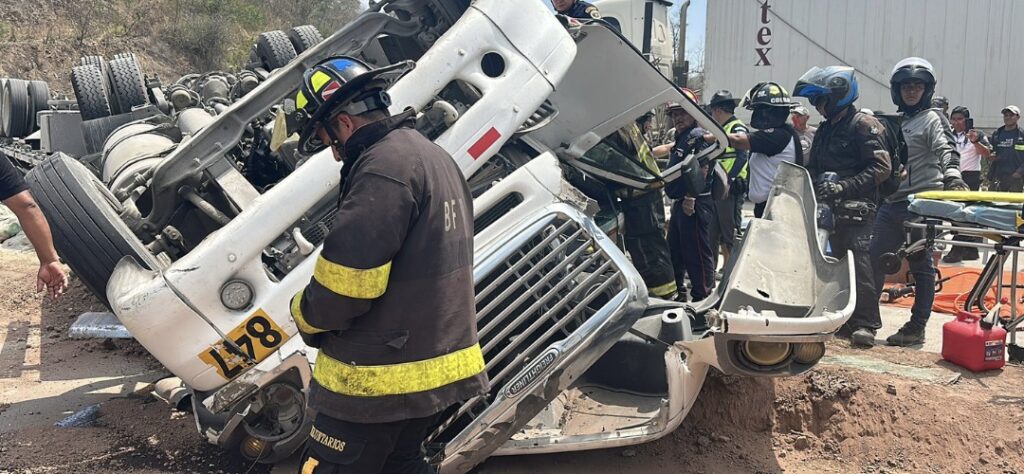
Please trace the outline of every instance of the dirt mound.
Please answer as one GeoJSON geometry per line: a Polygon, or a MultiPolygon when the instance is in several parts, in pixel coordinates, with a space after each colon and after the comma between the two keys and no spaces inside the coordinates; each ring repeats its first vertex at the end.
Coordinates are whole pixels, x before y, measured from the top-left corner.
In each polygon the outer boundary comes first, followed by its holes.
{"type": "Polygon", "coordinates": [[[191,413],[175,411],[165,404],[148,398],[141,397],[110,400],[84,416],[81,421],[87,426],[64,428],[41,427],[25,429],[14,435],[0,436],[0,472],[39,473],[54,472],[132,473],[150,472],[229,473],[269,473],[269,466],[254,464],[205,442],[196,431],[191,413]]]}

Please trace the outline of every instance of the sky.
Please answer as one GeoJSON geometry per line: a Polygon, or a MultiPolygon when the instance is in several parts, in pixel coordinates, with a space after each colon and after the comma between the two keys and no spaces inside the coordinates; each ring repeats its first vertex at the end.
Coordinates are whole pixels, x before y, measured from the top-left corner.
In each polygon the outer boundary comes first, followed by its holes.
{"type": "MultiPolygon", "coordinates": [[[[688,9],[687,27],[686,34],[687,58],[691,57],[694,51],[699,51],[703,48],[706,28],[707,0],[691,0],[691,4],[688,9]]],[[[677,12],[683,2],[680,0],[675,0],[676,7],[673,10],[677,12]]]]}
{"type": "MultiPolygon", "coordinates": [[[[703,47],[705,34],[706,22],[707,0],[691,0],[691,4],[688,10],[688,27],[686,33],[687,55],[688,59],[694,51],[700,51],[703,47]]],[[[683,0],[673,0],[674,5],[673,11],[676,15],[683,0]]],[[[366,8],[368,4],[368,0],[360,0],[361,7],[366,8]]]]}

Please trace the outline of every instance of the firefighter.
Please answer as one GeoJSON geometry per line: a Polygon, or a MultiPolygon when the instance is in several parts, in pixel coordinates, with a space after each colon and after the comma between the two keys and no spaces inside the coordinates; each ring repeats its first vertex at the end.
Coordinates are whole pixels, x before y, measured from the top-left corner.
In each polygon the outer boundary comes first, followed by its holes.
{"type": "MultiPolygon", "coordinates": [[[[710,236],[713,247],[721,246],[721,254],[726,265],[737,240],[737,232],[741,227],[741,219],[742,206],[746,196],[748,172],[747,162],[749,152],[728,146],[718,161],[727,173],[730,180],[730,194],[715,203],[716,210],[710,230],[710,236]]],[[[713,119],[721,125],[727,134],[749,133],[749,130],[743,122],[735,116],[735,110],[739,102],[729,90],[720,90],[713,95],[707,104],[713,119]]]]}
{"type": "MultiPolygon", "coordinates": [[[[614,192],[618,198],[624,220],[622,232],[626,249],[630,256],[634,266],[643,278],[651,295],[661,298],[672,299],[677,298],[677,284],[668,243],[665,234],[665,217],[664,194],[661,189],[641,190],[624,187],[617,187],[614,192]]],[[[612,146],[637,159],[653,176],[661,176],[660,171],[652,151],[635,123],[631,123],[604,139],[612,146]]]]}
{"type": "Polygon", "coordinates": [[[870,245],[875,212],[881,200],[879,185],[892,175],[891,159],[885,144],[884,125],[874,116],[858,112],[854,105],[859,95],[854,68],[835,66],[823,68],[814,67],[798,79],[793,95],[807,98],[825,120],[818,129],[811,147],[807,167],[816,183],[815,193],[818,201],[828,203],[835,214],[835,228],[831,229],[830,242],[832,255],[841,258],[851,251],[854,266],[857,301],[852,316],[838,335],[849,338],[854,345],[874,347],[876,331],[882,326],[870,252],[870,245]],[[826,172],[838,174],[838,180],[819,179],[826,172]]]}
{"type": "MultiPolygon", "coordinates": [[[[681,286],[686,276],[690,278],[689,298],[694,302],[703,300],[708,297],[715,285],[715,259],[714,246],[710,236],[710,229],[714,219],[715,203],[712,193],[713,186],[706,181],[702,189],[689,189],[689,184],[681,178],[666,185],[665,192],[673,202],[669,226],[668,239],[677,283],[681,286]]],[[[672,148],[668,166],[672,167],[683,161],[688,155],[698,152],[710,145],[704,138],[706,131],[697,126],[694,118],[678,103],[671,103],[666,107],[675,127],[675,143],[672,148]]],[[[682,90],[696,104],[696,97],[689,89],[682,90]]],[[[705,174],[710,180],[715,177],[707,172],[709,165],[703,168],[705,174]]],[[[679,296],[684,294],[684,288],[679,288],[679,296]]],[[[724,183],[725,173],[721,174],[724,183]]]]}
{"type": "Polygon", "coordinates": [[[376,70],[351,57],[332,57],[306,71],[295,102],[302,123],[298,148],[307,156],[330,146],[336,159],[343,162],[340,204],[333,229],[326,237],[309,284],[291,299],[291,313],[305,343],[318,349],[309,396],[309,407],[317,413],[300,464],[300,473],[433,473],[423,456],[423,441],[449,407],[490,390],[475,323],[472,265],[472,204],[469,189],[452,157],[414,129],[415,111],[410,109],[391,117],[386,77],[394,77],[410,67],[408,61],[376,70]]]}
{"type": "Polygon", "coordinates": [[[583,19],[589,19],[598,20],[602,18],[598,8],[590,3],[578,0],[552,0],[552,5],[558,13],[572,18],[583,19]]]}
{"type": "Polygon", "coordinates": [[[761,218],[765,211],[770,191],[779,167],[784,160],[802,166],[804,161],[798,134],[792,126],[786,123],[793,104],[787,91],[775,82],[763,82],[757,84],[746,93],[741,105],[752,111],[750,125],[755,128],[755,132],[727,134],[729,141],[728,145],[737,149],[750,151],[749,161],[750,175],[748,194],[751,201],[755,204],[754,211],[755,217],[761,218]]]}

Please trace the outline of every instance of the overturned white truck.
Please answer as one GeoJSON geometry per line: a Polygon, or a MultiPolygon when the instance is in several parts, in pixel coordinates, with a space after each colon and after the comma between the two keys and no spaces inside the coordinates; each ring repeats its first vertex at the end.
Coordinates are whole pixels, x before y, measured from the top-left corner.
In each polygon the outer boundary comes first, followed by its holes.
{"type": "MultiPolygon", "coordinates": [[[[658,188],[673,179],[692,179],[693,163],[722,153],[714,147],[657,177],[602,139],[661,103],[679,102],[723,143],[723,131],[616,31],[600,21],[583,24],[553,15],[540,0],[395,0],[379,3],[343,29],[268,76],[260,86],[211,119],[183,131],[171,123],[110,136],[98,163],[110,172],[99,178],[76,160],[58,154],[29,174],[65,259],[106,301],[135,338],[176,376],[157,385],[165,399],[190,401],[200,433],[212,442],[267,463],[291,454],[306,438],[311,420],[304,403],[316,350],[304,346],[289,313],[289,298],[306,284],[337,205],[340,166],[327,151],[302,162],[273,184],[256,186],[241,171],[252,157],[238,156],[236,145],[256,128],[273,129],[274,115],[286,113],[304,70],[330,54],[354,54],[377,67],[409,59],[417,66],[390,87],[394,112],[410,107],[421,111],[417,127],[453,156],[474,187],[475,250],[474,271],[479,331],[492,391],[452,409],[428,437],[429,456],[442,472],[465,472],[492,455],[528,454],[622,446],[654,440],[673,431],[690,410],[711,365],[728,374],[775,376],[806,372],[825,354],[825,343],[850,315],[854,300],[851,265],[824,256],[816,241],[815,204],[806,171],[791,165],[781,169],[765,218],[752,221],[716,293],[704,302],[687,304],[648,298],[641,279],[613,238],[616,213],[603,211],[563,177],[563,170],[639,188],[658,188]],[[116,145],[151,132],[169,140],[159,152],[129,153],[116,145]]],[[[286,152],[253,147],[264,159],[286,152]]]]}

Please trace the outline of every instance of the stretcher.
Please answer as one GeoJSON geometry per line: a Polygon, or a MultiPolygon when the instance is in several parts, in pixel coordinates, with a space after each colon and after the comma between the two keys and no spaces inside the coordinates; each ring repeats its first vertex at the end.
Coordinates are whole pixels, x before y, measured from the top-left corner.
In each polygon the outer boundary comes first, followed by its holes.
{"type": "Polygon", "coordinates": [[[933,191],[910,196],[909,211],[919,217],[905,223],[907,238],[905,245],[896,252],[883,255],[880,263],[885,273],[895,273],[903,259],[918,252],[931,251],[937,241],[942,241],[947,245],[992,251],[976,282],[964,300],[960,309],[976,313],[987,314],[999,302],[1004,302],[1009,314],[999,320],[1009,334],[1009,352],[1011,361],[1024,361],[1024,348],[1016,344],[1017,329],[1024,321],[1024,312],[1017,307],[1022,303],[1019,278],[1019,255],[1024,249],[1024,193],[1008,193],[965,191],[933,191]],[[983,237],[991,242],[980,240],[976,242],[957,240],[943,240],[948,236],[983,237]],[[1008,260],[1011,266],[1008,280],[1003,274],[1008,260]]]}

